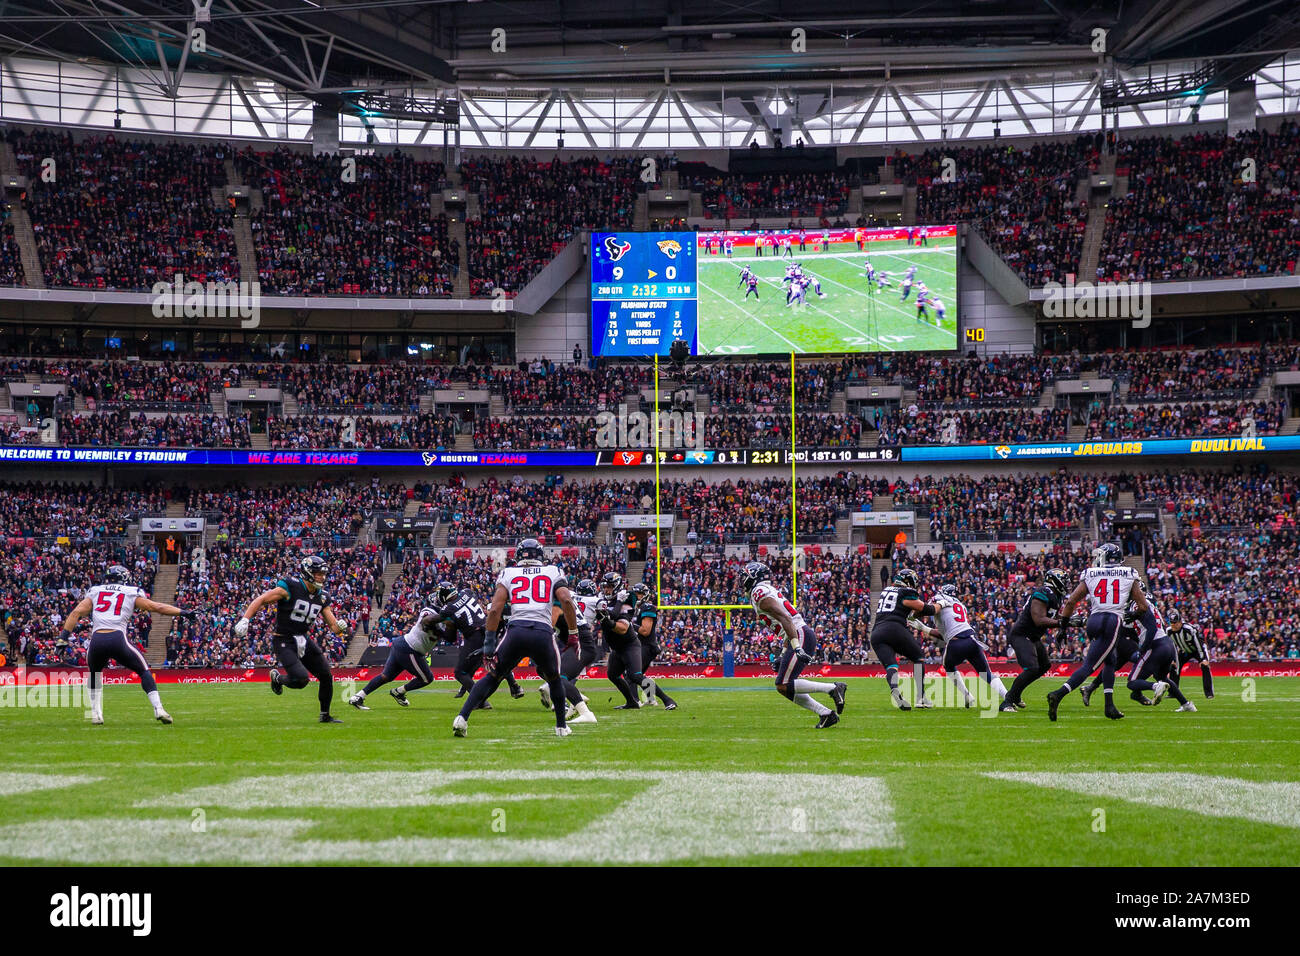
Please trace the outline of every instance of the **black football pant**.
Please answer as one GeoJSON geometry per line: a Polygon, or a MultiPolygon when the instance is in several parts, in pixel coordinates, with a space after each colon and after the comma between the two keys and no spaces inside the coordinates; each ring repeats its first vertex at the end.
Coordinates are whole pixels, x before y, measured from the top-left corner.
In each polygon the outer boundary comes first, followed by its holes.
{"type": "Polygon", "coordinates": [[[296,638],[277,634],[272,637],[273,649],[277,660],[285,670],[280,682],[285,688],[300,689],[306,687],[313,676],[319,681],[318,696],[322,713],[328,713],[333,695],[333,677],[327,658],[312,638],[307,638],[303,653],[299,656],[296,638]]]}
{"type": "Polygon", "coordinates": [[[1046,647],[1042,640],[1033,640],[1027,636],[1011,635],[1007,640],[1014,652],[1017,662],[1022,669],[1021,673],[1016,677],[1006,696],[1006,702],[1015,704],[1021,701],[1023,692],[1031,684],[1046,674],[1050,668],[1050,658],[1046,647]]]}

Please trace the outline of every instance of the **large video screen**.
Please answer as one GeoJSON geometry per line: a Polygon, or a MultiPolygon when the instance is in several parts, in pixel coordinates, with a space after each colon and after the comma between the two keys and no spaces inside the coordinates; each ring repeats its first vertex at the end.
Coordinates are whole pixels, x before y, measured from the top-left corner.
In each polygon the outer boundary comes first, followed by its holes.
{"type": "Polygon", "coordinates": [[[675,233],[593,233],[591,251],[592,347],[593,355],[666,355],[674,339],[683,338],[698,355],[825,353],[868,351],[949,350],[957,349],[957,228],[953,225],[903,227],[675,233]]]}
{"type": "Polygon", "coordinates": [[[954,350],[957,346],[957,228],[953,225],[882,228],[815,229],[698,233],[698,346],[700,354],[742,354],[928,350],[954,350]]]}
{"type": "Polygon", "coordinates": [[[697,322],[696,233],[625,233],[592,233],[591,259],[592,354],[598,356],[667,355],[673,340],[685,339],[696,352],[697,322]]]}

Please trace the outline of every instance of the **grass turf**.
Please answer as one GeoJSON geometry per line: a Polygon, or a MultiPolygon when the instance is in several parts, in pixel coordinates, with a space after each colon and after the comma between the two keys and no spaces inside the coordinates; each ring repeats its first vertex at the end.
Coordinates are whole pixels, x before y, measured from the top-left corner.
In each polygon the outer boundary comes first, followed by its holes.
{"type": "Polygon", "coordinates": [[[794,259],[821,282],[825,298],[819,298],[809,289],[806,307],[786,306],[783,279],[788,261],[778,255],[699,256],[699,351],[703,354],[749,354],[932,350],[953,350],[957,344],[956,252],[954,239],[935,239],[925,248],[909,247],[904,240],[871,243],[866,252],[858,251],[855,243],[833,243],[828,253],[795,250],[794,259]],[[908,266],[918,266],[917,277],[939,296],[946,308],[946,318],[938,328],[933,308],[929,325],[916,320],[915,293],[901,301],[900,283],[908,266]],[[868,257],[876,269],[886,271],[892,284],[876,294],[869,293],[863,265],[868,257]],[[740,270],[747,265],[760,276],[758,299],[745,298],[745,290],[738,286],[740,270]]]}
{"type": "Polygon", "coordinates": [[[1243,701],[1242,680],[1220,679],[1216,700],[1203,701],[1196,676],[1183,681],[1200,713],[1175,714],[1170,700],[1153,710],[1117,697],[1129,718],[1112,723],[1072,694],[1054,725],[1046,719],[1044,695],[1057,681],[1040,680],[1028,695],[1029,711],[986,719],[969,710],[894,711],[882,679],[852,679],[843,722],[819,733],[813,715],[779,698],[767,681],[667,681],[679,711],[618,712],[605,680],[581,681],[601,722],[557,740],[530,680],[526,700],[496,694],[494,711],[474,714],[468,739],[453,739],[451,683],[412,695],[412,706],[402,710],[381,690],[366,714],[348,707],[339,684],[334,705],[344,725],[315,724],[315,687],[275,698],[265,685],[162,685],[164,703],[178,722],[169,728],[155,723],[138,686],[110,686],[106,693],[106,725],[93,728],[78,709],[0,709],[8,760],[0,773],[1,863],[615,862],[1028,865],[1300,865],[1300,751],[1296,746],[1300,684],[1290,678],[1256,678],[1255,701],[1243,701]],[[1043,775],[1032,781],[985,777],[985,771],[1043,775]]]}

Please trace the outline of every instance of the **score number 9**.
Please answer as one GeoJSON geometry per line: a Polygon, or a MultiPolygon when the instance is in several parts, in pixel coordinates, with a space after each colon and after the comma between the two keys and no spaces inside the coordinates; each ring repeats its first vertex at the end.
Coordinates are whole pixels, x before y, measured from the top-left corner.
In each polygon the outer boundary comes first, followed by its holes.
{"type": "Polygon", "coordinates": [[[624,271],[623,267],[619,266],[615,266],[612,270],[612,275],[613,279],[618,280],[623,278],[624,271]]]}

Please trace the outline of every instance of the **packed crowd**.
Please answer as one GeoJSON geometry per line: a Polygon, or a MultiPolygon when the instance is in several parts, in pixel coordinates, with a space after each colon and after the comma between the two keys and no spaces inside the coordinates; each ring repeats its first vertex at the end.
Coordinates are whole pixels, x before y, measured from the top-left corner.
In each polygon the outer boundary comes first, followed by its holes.
{"type": "Polygon", "coordinates": [[[1277,531],[1267,529],[1229,534],[1218,534],[1154,540],[1153,554],[1147,559],[1146,576],[1161,608],[1178,607],[1188,621],[1201,627],[1210,644],[1212,656],[1240,660],[1294,657],[1300,644],[1300,537],[1293,526],[1277,531]]]}
{"type": "MultiPolygon", "coordinates": [[[[704,423],[704,446],[710,448],[789,448],[791,441],[791,424],[787,401],[787,411],[749,416],[733,415],[708,415],[704,423]]],[[[796,444],[800,447],[858,447],[862,433],[862,420],[857,415],[837,413],[796,413],[795,420],[796,444]]]]}
{"type": "Polygon", "coordinates": [[[176,273],[183,273],[186,280],[226,282],[240,279],[230,211],[213,203],[212,189],[225,185],[224,160],[231,154],[229,145],[119,140],[112,134],[74,140],[71,134],[51,131],[10,132],[6,135],[14,149],[20,171],[30,179],[27,205],[47,286],[126,291],[149,291],[157,281],[171,283],[176,273]],[[54,177],[41,175],[46,158],[54,160],[54,177]]]}
{"type": "Polygon", "coordinates": [[[1287,417],[1288,405],[1284,400],[1271,401],[1211,402],[1151,405],[1111,405],[1093,409],[1087,423],[1087,439],[1150,438],[1175,438],[1208,435],[1238,435],[1247,431],[1247,421],[1253,421],[1255,433],[1259,435],[1277,434],[1287,417]]]}
{"type": "Polygon", "coordinates": [[[29,481],[0,484],[0,538],[22,538],[63,537],[75,541],[124,535],[129,524],[142,514],[164,514],[172,493],[155,484],[118,488],[96,486],[88,483],[48,481],[29,481]]]}
{"type": "Polygon", "coordinates": [[[851,185],[848,177],[838,172],[792,174],[729,175],[720,173],[691,177],[683,185],[692,190],[700,193],[706,218],[737,219],[787,217],[795,219],[808,218],[820,219],[842,215],[846,211],[851,185]]]}
{"type": "Polygon", "coordinates": [[[455,446],[456,421],[448,416],[427,414],[396,419],[382,419],[365,416],[352,417],[352,438],[345,438],[345,424],[342,419],[322,416],[301,416],[290,418],[271,417],[267,422],[267,432],[271,449],[329,449],[333,448],[364,449],[446,449],[455,446]]]}
{"type": "Polygon", "coordinates": [[[918,522],[927,518],[932,538],[955,538],[969,533],[1036,532],[1038,537],[1055,537],[1080,528],[1096,505],[1114,503],[1121,486],[1115,478],[1088,473],[1072,473],[1063,469],[1057,472],[975,477],[966,475],[916,476],[909,481],[901,480],[891,487],[895,509],[915,510],[918,522]]]}
{"type": "Polygon", "coordinates": [[[1148,281],[1289,274],[1295,271],[1300,241],[1300,128],[1293,120],[1282,123],[1277,133],[1252,129],[1230,136],[1224,132],[1202,133],[1178,139],[1163,137],[1127,138],[1119,141],[1116,176],[1128,178],[1128,193],[1109,202],[1097,273],[1098,279],[1148,281]],[[1252,173],[1245,171],[1247,159],[1254,166],[1252,173]]]}
{"type": "Polygon", "coordinates": [[[1249,471],[1239,468],[1229,472],[1168,471],[1133,475],[1132,481],[1136,501],[1156,503],[1164,513],[1173,515],[1183,533],[1196,534],[1201,529],[1224,527],[1266,529],[1273,531],[1296,528],[1300,509],[1300,482],[1295,474],[1270,470],[1261,464],[1249,471]]]}
{"type": "Polygon", "coordinates": [[[1078,183],[1099,160],[1097,136],[1082,136],[1073,141],[1042,143],[1023,149],[1000,145],[980,147],[930,149],[917,156],[898,152],[893,159],[896,178],[917,189],[917,221],[923,223],[973,223],[1008,265],[1031,287],[1064,280],[1066,274],[1078,272],[1088,213],[1088,202],[1075,199],[1078,183]],[[944,160],[955,161],[955,179],[945,179],[944,160]]]}
{"type": "Polygon", "coordinates": [[[251,444],[248,417],[243,415],[179,414],[132,415],[126,406],[113,411],[92,413],[72,412],[58,417],[58,440],[65,446],[107,446],[231,448],[249,448],[251,444]]]}
{"type": "Polygon", "coordinates": [[[623,401],[628,394],[653,386],[653,372],[648,365],[608,364],[592,369],[577,365],[558,365],[548,360],[537,359],[518,368],[493,370],[490,384],[492,391],[501,394],[509,411],[528,411],[565,408],[591,409],[597,406],[613,406],[623,401]]]}
{"type": "MultiPolygon", "coordinates": [[[[766,477],[709,483],[702,478],[690,480],[663,480],[660,487],[660,511],[674,515],[686,528],[686,544],[739,543],[751,540],[789,540],[791,523],[791,493],[789,480],[766,477]]],[[[841,472],[833,476],[798,479],[796,489],[798,503],[796,533],[808,540],[833,536],[836,529],[835,521],[853,511],[870,510],[875,495],[883,490],[884,484],[854,472],[841,472]]]]}
{"type": "Polygon", "coordinates": [[[876,413],[874,423],[881,445],[952,444],[1009,444],[1060,441],[1068,437],[1070,422],[1069,409],[1037,408],[961,411],[946,409],[923,409],[913,402],[908,408],[876,413]]]}
{"type": "Polygon", "coordinates": [[[441,192],[447,181],[442,163],[421,161],[401,152],[349,157],[355,164],[352,179],[345,178],[342,155],[313,155],[283,147],[261,154],[248,149],[239,154],[238,165],[244,181],[261,189],[263,206],[250,217],[263,293],[280,295],[369,295],[418,298],[451,296],[460,264],[457,246],[448,239],[446,215],[441,210],[441,192]]]}
{"type": "MultiPolygon", "coordinates": [[[[0,546],[0,614],[11,657],[36,665],[85,666],[85,646],[89,631],[88,615],[74,632],[71,641],[60,643],[59,638],[65,618],[81,600],[86,590],[99,582],[105,567],[120,562],[132,572],[132,583],[151,592],[157,567],[157,554],[144,547],[123,544],[110,540],[60,540],[53,543],[11,543],[0,546]]],[[[131,620],[127,636],[138,643],[147,644],[150,616],[137,613],[131,620]]]]}
{"type": "Polygon", "coordinates": [[[235,484],[222,488],[191,489],[188,493],[186,514],[205,517],[217,543],[239,538],[333,539],[335,544],[357,535],[366,519],[376,511],[402,512],[412,492],[400,483],[383,484],[377,477],[366,482],[350,479],[320,479],[300,484],[289,483],[258,487],[235,484]]]}
{"type": "MultiPolygon", "coordinates": [[[[278,579],[297,574],[300,560],[310,552],[326,559],[329,567],[324,588],[334,615],[351,633],[369,612],[376,581],[382,576],[383,564],[375,546],[364,549],[273,547],[237,547],[227,541],[180,565],[175,604],[200,612],[194,619],[175,618],[168,636],[166,662],[170,667],[235,667],[274,666],[277,661],[270,641],[276,617],[274,609],[264,610],[253,622],[245,638],[236,637],[233,628],[252,599],[275,586],[278,579]]],[[[309,634],[332,662],[343,660],[350,637],[334,634],[322,621],[309,634]]]]}
{"type": "Polygon", "coordinates": [[[22,264],[21,253],[15,238],[8,208],[0,208],[0,286],[22,286],[26,284],[26,279],[22,264]]]}
{"type": "Polygon", "coordinates": [[[512,297],[564,247],[577,231],[622,228],[631,224],[635,210],[640,158],[541,161],[520,157],[499,159],[475,156],[462,161],[461,174],[465,190],[478,194],[480,217],[465,222],[470,275],[470,295],[490,295],[499,288],[512,297]]]}
{"type": "Polygon", "coordinates": [[[1220,392],[1254,391],[1264,376],[1274,371],[1294,367],[1300,360],[1300,344],[1289,342],[1269,344],[1251,348],[1221,348],[1198,350],[1174,349],[1104,353],[1096,357],[1097,377],[1122,379],[1128,382],[1127,400],[1167,400],[1185,397],[1212,398],[1220,392]]]}
{"type": "Polygon", "coordinates": [[[653,509],[654,484],[650,481],[585,481],[551,476],[540,483],[519,477],[506,480],[493,478],[472,486],[461,480],[419,487],[414,494],[422,501],[421,513],[437,515],[439,523],[448,527],[448,542],[454,544],[514,543],[521,528],[527,528],[547,544],[593,543],[599,523],[618,511],[644,511],[653,509]]]}

